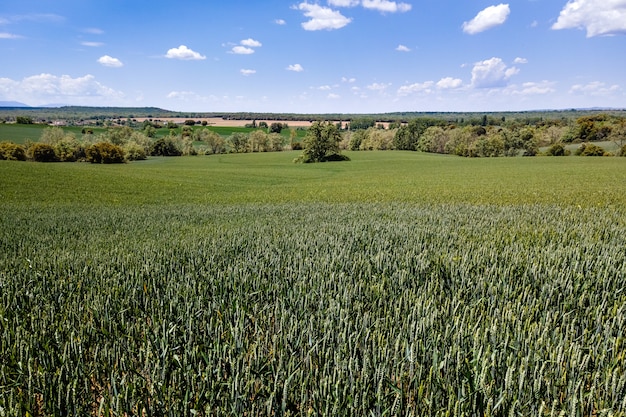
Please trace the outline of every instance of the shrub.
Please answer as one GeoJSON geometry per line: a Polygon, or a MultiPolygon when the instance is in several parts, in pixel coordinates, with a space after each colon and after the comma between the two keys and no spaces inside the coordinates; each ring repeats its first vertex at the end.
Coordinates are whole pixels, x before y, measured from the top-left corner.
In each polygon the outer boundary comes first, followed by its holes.
{"type": "Polygon", "coordinates": [[[147,158],[147,154],[143,146],[133,141],[131,141],[124,145],[123,149],[125,153],[126,160],[130,161],[139,160],[144,160],[147,158]]]}
{"type": "Polygon", "coordinates": [[[25,148],[21,146],[11,142],[0,142],[0,160],[11,160],[26,161],[26,153],[25,148]]]}
{"type": "Polygon", "coordinates": [[[178,156],[182,155],[182,151],[171,138],[161,138],[154,143],[151,150],[150,154],[153,156],[178,156]]]}
{"type": "Polygon", "coordinates": [[[74,162],[85,158],[85,150],[82,144],[81,144],[76,140],[72,137],[66,137],[54,145],[55,152],[57,155],[60,161],[67,162],[74,162]]]}
{"type": "Polygon", "coordinates": [[[560,143],[555,143],[546,151],[546,155],[551,156],[564,156],[566,155],[566,151],[564,146],[560,143]]]}
{"type": "Polygon", "coordinates": [[[583,143],[576,151],[576,155],[583,156],[603,156],[605,153],[604,149],[597,145],[590,143],[583,143]]]}
{"type": "Polygon", "coordinates": [[[52,145],[41,143],[34,143],[29,149],[30,158],[36,162],[55,162],[59,160],[54,148],[52,145]]]}
{"type": "Polygon", "coordinates": [[[88,162],[95,163],[101,163],[105,164],[114,163],[123,163],[125,158],[124,151],[120,146],[105,142],[100,142],[90,146],[86,150],[86,158],[88,162]]]}
{"type": "Polygon", "coordinates": [[[620,156],[625,157],[626,157],[626,145],[623,145],[620,150],[619,153],[620,156]]]}

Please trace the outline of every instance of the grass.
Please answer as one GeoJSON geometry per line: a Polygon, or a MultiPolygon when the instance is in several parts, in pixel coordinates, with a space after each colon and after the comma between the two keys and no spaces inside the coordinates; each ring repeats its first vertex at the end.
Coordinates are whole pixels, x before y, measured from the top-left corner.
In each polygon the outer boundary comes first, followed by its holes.
{"type": "MultiPolygon", "coordinates": [[[[51,126],[39,124],[12,124],[0,123],[0,141],[7,141],[19,144],[23,144],[29,140],[35,142],[39,141],[42,133],[45,128],[49,128],[51,126]]],[[[83,127],[78,126],[62,127],[64,131],[73,133],[77,138],[81,138],[83,127]]],[[[94,134],[100,133],[105,131],[105,128],[91,127],[87,127],[92,130],[93,130],[94,134]]]]}
{"type": "Polygon", "coordinates": [[[51,164],[0,161],[0,415],[128,415],[212,416],[217,415],[457,416],[466,415],[571,415],[616,416],[626,414],[626,251],[626,159],[569,157],[471,159],[409,152],[352,152],[350,162],[301,165],[291,163],[298,152],[153,158],[123,165],[51,164]]]}

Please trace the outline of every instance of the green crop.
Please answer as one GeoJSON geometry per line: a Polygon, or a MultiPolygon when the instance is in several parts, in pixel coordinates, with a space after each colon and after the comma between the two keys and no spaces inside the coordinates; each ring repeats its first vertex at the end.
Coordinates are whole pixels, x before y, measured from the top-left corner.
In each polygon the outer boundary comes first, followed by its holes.
{"type": "Polygon", "coordinates": [[[476,164],[471,160],[430,156],[402,162],[414,154],[390,153],[380,158],[395,158],[395,168],[369,153],[350,162],[309,167],[275,164],[281,156],[246,155],[150,161],[114,167],[79,164],[42,164],[1,161],[0,170],[14,180],[2,183],[0,211],[0,416],[133,415],[201,416],[232,415],[519,415],[618,416],[626,414],[626,209],[620,203],[624,185],[612,182],[624,172],[605,173],[599,162],[587,162],[586,178],[604,178],[582,193],[583,181],[555,188],[556,197],[539,186],[538,174],[557,173],[543,183],[549,185],[578,175],[578,158],[567,158],[573,166],[554,158],[538,158],[532,169],[521,157],[505,171],[499,160],[476,164]],[[376,182],[375,175],[355,178],[366,190],[346,191],[345,178],[368,169],[387,179],[376,182]],[[447,203],[412,176],[420,169],[438,191],[458,198],[447,203]],[[514,193],[510,188],[519,172],[526,172],[529,189],[514,193]],[[410,183],[425,194],[411,201],[396,191],[410,183]],[[40,201],[17,190],[42,180],[40,201]],[[217,184],[202,185],[216,176],[231,185],[231,196],[217,184]],[[501,200],[493,189],[492,178],[501,178],[501,200]],[[413,167],[417,161],[431,169],[444,166],[438,173],[413,167]],[[297,180],[302,184],[303,202],[294,194],[297,180]],[[247,180],[260,190],[259,195],[251,193],[247,180]],[[461,192],[463,183],[471,187],[473,194],[461,192]],[[76,187],[63,190],[62,185],[76,182],[76,187]],[[275,190],[274,203],[265,193],[275,190]],[[199,197],[190,190],[206,190],[199,197]]]}

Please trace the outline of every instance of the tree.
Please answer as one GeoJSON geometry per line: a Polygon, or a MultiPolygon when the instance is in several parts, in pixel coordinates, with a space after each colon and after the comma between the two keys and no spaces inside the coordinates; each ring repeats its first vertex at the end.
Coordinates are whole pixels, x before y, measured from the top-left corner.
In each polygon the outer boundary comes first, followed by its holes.
{"type": "Polygon", "coordinates": [[[233,150],[237,153],[246,152],[248,145],[248,135],[240,132],[236,132],[231,135],[228,139],[233,150]]]}
{"type": "Polygon", "coordinates": [[[310,126],[304,139],[304,152],[296,161],[305,163],[318,162],[349,160],[349,158],[340,154],[339,143],[341,140],[341,134],[336,125],[330,122],[321,122],[317,121],[310,126]]]}
{"type": "Polygon", "coordinates": [[[223,153],[225,149],[225,142],[223,138],[217,133],[213,131],[206,129],[206,133],[203,138],[203,140],[207,145],[208,148],[207,151],[208,154],[216,154],[223,153]]]}
{"type": "Polygon", "coordinates": [[[270,133],[278,133],[280,134],[283,128],[283,124],[279,122],[275,122],[270,125],[270,133]]]}
{"type": "Polygon", "coordinates": [[[176,144],[172,138],[161,138],[154,143],[151,150],[151,156],[178,156],[182,155],[182,151],[176,144]]]}
{"type": "Polygon", "coordinates": [[[16,119],[16,123],[19,124],[33,124],[33,119],[29,116],[17,116],[16,119]]]}

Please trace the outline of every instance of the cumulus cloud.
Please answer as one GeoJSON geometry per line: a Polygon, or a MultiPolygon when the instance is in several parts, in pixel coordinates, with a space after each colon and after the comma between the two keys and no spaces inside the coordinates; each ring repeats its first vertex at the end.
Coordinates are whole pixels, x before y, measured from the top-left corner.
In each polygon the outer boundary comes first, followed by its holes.
{"type": "Polygon", "coordinates": [[[256,51],[253,49],[248,47],[242,46],[239,45],[232,48],[231,52],[234,54],[245,55],[253,54],[256,51]]]}
{"type": "Polygon", "coordinates": [[[256,72],[256,70],[250,69],[242,69],[241,68],[240,73],[245,76],[249,76],[255,74],[256,72]]]}
{"type": "Polygon", "coordinates": [[[406,96],[414,94],[424,93],[427,94],[432,93],[434,84],[436,84],[432,81],[427,81],[423,83],[416,83],[408,85],[402,86],[398,89],[398,96],[406,96]]]}
{"type": "Polygon", "coordinates": [[[457,79],[450,77],[445,77],[436,83],[437,88],[442,89],[453,89],[458,88],[462,85],[462,81],[461,79],[457,79]]]}
{"type": "Polygon", "coordinates": [[[400,44],[396,49],[396,51],[405,52],[410,52],[411,50],[411,49],[404,45],[400,44]]]}
{"type": "Polygon", "coordinates": [[[611,35],[626,34],[626,1],[622,0],[570,0],[561,11],[557,20],[551,28],[555,30],[576,28],[577,29],[585,29],[587,37],[591,37],[605,35],[611,35]]]}
{"type": "Polygon", "coordinates": [[[510,13],[510,9],[508,4],[500,4],[495,6],[490,6],[479,12],[471,21],[463,23],[463,32],[470,34],[476,34],[502,24],[506,21],[510,13]]]}
{"type": "Polygon", "coordinates": [[[304,71],[304,68],[299,64],[292,64],[285,68],[289,71],[300,72],[304,71]]]}
{"type": "Polygon", "coordinates": [[[509,67],[503,62],[501,58],[493,57],[493,58],[475,63],[472,72],[472,86],[476,88],[494,88],[503,87],[507,85],[509,78],[518,73],[520,71],[515,67],[509,67]]]}
{"type": "Polygon", "coordinates": [[[312,4],[304,2],[294,7],[303,12],[304,16],[311,20],[302,23],[302,27],[307,31],[328,30],[333,30],[342,28],[350,23],[353,20],[344,16],[339,12],[330,8],[324,7],[317,4],[312,4]]]}
{"type": "Polygon", "coordinates": [[[330,99],[336,100],[341,98],[341,96],[337,94],[333,93],[329,93],[331,94],[328,94],[327,98],[330,99]]]}
{"type": "Polygon", "coordinates": [[[184,60],[202,60],[206,59],[206,57],[190,49],[185,45],[181,45],[177,48],[169,49],[166,55],[165,54],[166,58],[184,60]]]}
{"type": "Polygon", "coordinates": [[[275,24],[280,25],[286,25],[286,21],[283,19],[276,19],[274,22],[275,24]]]}
{"type": "Polygon", "coordinates": [[[242,40],[240,43],[241,45],[252,48],[261,47],[262,45],[262,43],[258,41],[251,38],[247,38],[249,39],[242,40]]]}
{"type": "Polygon", "coordinates": [[[115,58],[112,57],[108,55],[104,55],[97,60],[97,62],[104,66],[118,68],[123,66],[123,64],[119,59],[115,58]]]}
{"type": "Polygon", "coordinates": [[[67,75],[58,76],[46,73],[42,73],[19,80],[14,80],[7,78],[0,78],[0,94],[10,100],[41,104],[54,103],[93,104],[122,99],[124,95],[120,92],[105,86],[98,82],[93,75],[88,74],[82,77],[74,78],[67,75]]]}
{"type": "Polygon", "coordinates": [[[527,64],[528,62],[529,61],[525,58],[517,57],[516,59],[515,57],[514,63],[519,64],[527,64]]]}
{"type": "Polygon", "coordinates": [[[406,3],[399,3],[394,1],[384,0],[363,0],[362,4],[364,8],[377,10],[381,12],[391,13],[400,12],[406,12],[411,10],[412,6],[406,3]]]}

